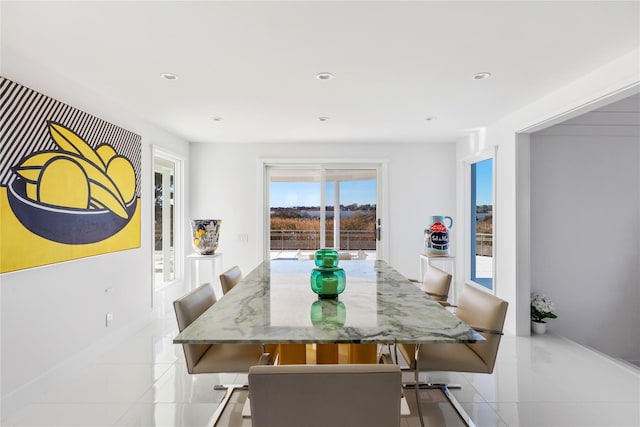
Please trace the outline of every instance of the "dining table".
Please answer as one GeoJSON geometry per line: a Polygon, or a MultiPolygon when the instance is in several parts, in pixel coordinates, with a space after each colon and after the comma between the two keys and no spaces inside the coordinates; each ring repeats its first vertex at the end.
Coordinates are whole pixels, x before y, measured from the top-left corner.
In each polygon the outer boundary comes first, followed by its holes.
{"type": "Polygon", "coordinates": [[[306,344],[315,344],[317,348],[317,363],[337,363],[337,344],[349,344],[348,363],[377,363],[376,350],[379,344],[467,343],[484,341],[483,337],[401,274],[384,260],[352,260],[339,262],[346,275],[346,289],[336,298],[321,299],[311,289],[310,278],[315,265],[313,261],[273,259],[262,262],[232,289],[174,338],[175,344],[278,344],[279,364],[306,363],[306,344]]]}

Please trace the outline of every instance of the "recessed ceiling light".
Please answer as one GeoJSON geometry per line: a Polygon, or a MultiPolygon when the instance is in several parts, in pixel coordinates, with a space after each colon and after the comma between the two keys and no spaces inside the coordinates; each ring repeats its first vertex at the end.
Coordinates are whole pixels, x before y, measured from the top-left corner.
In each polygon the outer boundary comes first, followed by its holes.
{"type": "Polygon", "coordinates": [[[330,80],[334,78],[334,76],[332,73],[326,72],[321,72],[316,75],[316,78],[320,80],[330,80]]]}
{"type": "Polygon", "coordinates": [[[428,121],[433,121],[437,119],[437,117],[435,116],[428,116],[430,117],[426,117],[425,120],[428,121]]]}
{"type": "Polygon", "coordinates": [[[324,122],[329,120],[329,117],[323,116],[322,116],[318,118],[320,120],[318,121],[324,122]]]}
{"type": "Polygon", "coordinates": [[[491,73],[487,72],[480,72],[475,74],[474,74],[472,78],[474,80],[483,80],[488,78],[491,77],[491,73]]]}
{"type": "Polygon", "coordinates": [[[172,73],[161,73],[160,75],[163,79],[170,80],[177,80],[178,78],[178,76],[172,73]]]}
{"type": "Polygon", "coordinates": [[[219,122],[223,120],[222,117],[212,117],[212,120],[216,122],[219,122]]]}

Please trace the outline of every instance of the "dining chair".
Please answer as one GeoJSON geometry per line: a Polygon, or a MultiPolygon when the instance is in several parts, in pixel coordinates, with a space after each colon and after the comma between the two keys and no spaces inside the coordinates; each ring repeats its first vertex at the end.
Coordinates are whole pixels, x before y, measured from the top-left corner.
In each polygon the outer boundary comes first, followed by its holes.
{"type": "Polygon", "coordinates": [[[242,278],[242,273],[239,267],[236,265],[231,268],[220,275],[220,281],[223,293],[223,295],[227,293],[238,283],[239,283],[242,278]]]}
{"type": "MultiPolygon", "coordinates": [[[[494,368],[508,306],[507,302],[487,292],[465,283],[455,310],[455,315],[485,338],[485,341],[476,343],[428,344],[423,344],[418,347],[411,344],[400,344],[396,346],[414,374],[414,386],[416,390],[416,400],[419,404],[419,371],[430,371],[465,372],[492,374],[494,368]]],[[[446,390],[447,384],[440,384],[435,386],[446,390]]],[[[419,414],[422,422],[421,407],[418,403],[419,414]]]]}
{"type": "Polygon", "coordinates": [[[448,298],[452,277],[452,275],[437,267],[433,266],[429,266],[421,282],[414,279],[410,279],[410,282],[419,283],[422,290],[438,302],[446,302],[448,298]]]}
{"type": "Polygon", "coordinates": [[[249,383],[251,422],[253,427],[297,426],[314,427],[392,427],[400,425],[400,407],[402,394],[401,373],[399,365],[369,364],[331,364],[327,365],[302,365],[256,366],[249,368],[249,383]]]}
{"type": "MultiPolygon", "coordinates": [[[[220,280],[221,287],[224,295],[225,295],[242,280],[242,273],[240,268],[236,265],[231,268],[223,273],[219,276],[220,280]]],[[[276,356],[278,352],[278,345],[261,345],[263,353],[269,353],[275,361],[276,356]]]]}
{"type": "MultiPolygon", "coordinates": [[[[256,344],[182,344],[188,372],[190,374],[215,373],[247,373],[250,366],[258,364],[272,364],[273,360],[269,353],[263,353],[260,345],[256,344]]],[[[180,333],[208,309],[217,302],[211,284],[205,283],[177,300],[173,304],[180,333]]]]}

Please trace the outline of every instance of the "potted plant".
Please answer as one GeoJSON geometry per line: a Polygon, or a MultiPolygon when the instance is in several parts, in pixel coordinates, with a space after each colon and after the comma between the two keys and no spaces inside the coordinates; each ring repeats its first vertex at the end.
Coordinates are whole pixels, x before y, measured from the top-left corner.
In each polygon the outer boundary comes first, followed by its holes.
{"type": "Polygon", "coordinates": [[[557,315],[552,312],[554,310],[554,306],[550,299],[543,294],[533,293],[531,295],[531,318],[532,322],[531,324],[533,332],[537,334],[543,334],[546,330],[546,325],[545,318],[557,318],[557,315]]]}

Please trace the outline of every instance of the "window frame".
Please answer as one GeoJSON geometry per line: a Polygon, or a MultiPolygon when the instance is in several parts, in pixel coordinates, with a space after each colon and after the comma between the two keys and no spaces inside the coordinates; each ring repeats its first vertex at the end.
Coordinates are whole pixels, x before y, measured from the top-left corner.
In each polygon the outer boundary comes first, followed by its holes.
{"type": "MultiPolygon", "coordinates": [[[[262,254],[262,260],[270,259],[269,247],[270,219],[269,211],[270,191],[270,184],[269,171],[275,168],[292,169],[312,169],[321,168],[321,183],[325,181],[325,170],[330,169],[377,169],[377,197],[376,222],[380,228],[380,237],[376,244],[376,251],[378,259],[384,259],[385,254],[389,253],[389,243],[388,228],[385,224],[389,217],[388,206],[388,159],[359,159],[355,160],[347,159],[343,160],[329,159],[277,159],[265,158],[259,160],[259,185],[261,189],[258,200],[258,212],[260,212],[259,227],[256,234],[259,238],[258,245],[262,254]]],[[[326,213],[322,209],[321,216],[321,235],[325,236],[324,222],[326,213]]],[[[325,198],[326,187],[321,184],[321,201],[325,198]]]]}
{"type": "Polygon", "coordinates": [[[160,147],[152,145],[151,150],[150,192],[152,204],[150,211],[151,247],[151,255],[152,261],[151,265],[152,275],[151,285],[152,299],[152,306],[153,308],[156,293],[167,287],[180,282],[184,282],[184,247],[183,243],[185,237],[183,228],[184,218],[184,158],[177,154],[160,147]],[[156,170],[155,163],[156,158],[173,163],[174,167],[173,176],[174,181],[173,208],[174,219],[173,224],[174,260],[174,279],[169,282],[163,282],[161,286],[156,287],[155,274],[154,255],[155,249],[155,210],[153,205],[155,198],[155,174],[156,170]]]}
{"type": "Polygon", "coordinates": [[[465,283],[492,294],[496,294],[497,282],[497,238],[497,218],[498,214],[497,197],[497,163],[498,165],[497,146],[492,148],[475,153],[469,156],[464,159],[464,224],[463,228],[464,234],[464,271],[465,283]],[[472,279],[472,249],[475,239],[472,235],[476,230],[471,227],[472,219],[472,165],[489,159],[492,159],[492,227],[493,231],[492,240],[492,270],[491,287],[472,279]]]}

